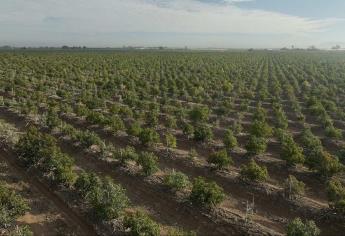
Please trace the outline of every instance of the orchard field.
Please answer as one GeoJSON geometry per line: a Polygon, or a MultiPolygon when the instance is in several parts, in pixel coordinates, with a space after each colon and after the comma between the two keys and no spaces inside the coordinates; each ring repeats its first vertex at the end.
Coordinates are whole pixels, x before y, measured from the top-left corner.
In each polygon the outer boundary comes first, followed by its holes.
{"type": "Polygon", "coordinates": [[[345,54],[340,52],[296,51],[230,51],[226,52],[172,51],[126,51],[58,50],[54,51],[19,50],[0,53],[0,234],[9,235],[263,235],[345,235],[345,54]]]}

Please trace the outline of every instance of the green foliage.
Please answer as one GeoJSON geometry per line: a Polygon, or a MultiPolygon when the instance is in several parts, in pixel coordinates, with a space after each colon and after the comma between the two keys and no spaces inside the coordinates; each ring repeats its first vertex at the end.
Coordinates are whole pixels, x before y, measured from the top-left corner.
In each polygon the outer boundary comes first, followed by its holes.
{"type": "Polygon", "coordinates": [[[318,138],[311,133],[310,129],[305,129],[302,134],[302,142],[306,159],[306,164],[312,169],[317,171],[321,175],[325,177],[330,177],[341,170],[342,166],[338,158],[323,150],[321,142],[318,138]]]}
{"type": "Polygon", "coordinates": [[[89,111],[87,107],[83,105],[79,104],[78,104],[75,110],[76,114],[81,117],[84,116],[86,116],[87,115],[89,111]]]}
{"type": "Polygon", "coordinates": [[[65,184],[66,186],[70,186],[74,183],[76,176],[76,175],[73,170],[74,161],[70,157],[65,154],[61,153],[58,149],[55,149],[51,154],[50,158],[46,159],[42,167],[49,177],[50,175],[53,182],[65,184]]]}
{"type": "Polygon", "coordinates": [[[29,206],[28,205],[22,197],[6,187],[5,187],[3,183],[0,183],[0,228],[7,228],[13,225],[17,219],[19,217],[25,214],[25,212],[29,210],[29,206]]]}
{"type": "Polygon", "coordinates": [[[265,152],[267,148],[267,140],[263,138],[255,136],[251,135],[253,136],[250,136],[249,140],[245,147],[249,155],[256,155],[261,154],[265,152]]]}
{"type": "Polygon", "coordinates": [[[228,150],[232,150],[233,149],[238,145],[237,140],[232,131],[233,130],[228,129],[225,134],[223,141],[223,142],[225,146],[228,150]]]}
{"type": "Polygon", "coordinates": [[[142,144],[146,146],[151,146],[159,142],[160,138],[158,133],[154,130],[150,128],[146,128],[142,129],[139,135],[139,139],[142,144]]]}
{"type": "Polygon", "coordinates": [[[236,120],[232,125],[232,129],[233,131],[236,135],[240,134],[243,130],[243,128],[240,121],[236,120]]]}
{"type": "Polygon", "coordinates": [[[59,184],[63,184],[67,186],[72,185],[74,181],[76,176],[73,170],[73,166],[74,162],[70,157],[65,154],[63,154],[56,144],[56,140],[51,136],[40,132],[35,128],[31,127],[26,134],[21,137],[15,147],[18,157],[26,166],[30,167],[34,167],[42,171],[49,179],[55,183],[59,184]]]}
{"type": "Polygon", "coordinates": [[[208,120],[209,114],[210,113],[208,107],[204,106],[196,106],[191,110],[189,115],[191,120],[196,123],[199,122],[204,122],[208,120]]]}
{"type": "Polygon", "coordinates": [[[249,100],[245,99],[247,100],[242,100],[240,104],[240,110],[243,111],[247,111],[249,108],[249,100]]]}
{"type": "Polygon", "coordinates": [[[175,228],[171,228],[173,229],[169,229],[167,233],[167,236],[196,236],[196,233],[192,231],[184,231],[183,229],[175,228]]]}
{"type": "Polygon", "coordinates": [[[260,182],[265,181],[268,177],[268,172],[266,167],[263,167],[259,166],[253,159],[246,165],[242,165],[240,173],[241,177],[246,180],[252,181],[256,181],[260,182]]]}
{"type": "Polygon", "coordinates": [[[284,130],[287,129],[288,125],[288,120],[286,116],[282,106],[281,104],[277,102],[273,102],[273,108],[275,116],[275,124],[277,128],[284,129],[284,130]]]}
{"type": "Polygon", "coordinates": [[[259,137],[266,138],[271,136],[273,131],[272,132],[272,128],[265,122],[259,121],[254,121],[250,129],[250,134],[259,137]]]}
{"type": "Polygon", "coordinates": [[[339,180],[331,180],[328,182],[327,191],[328,197],[330,201],[335,202],[342,200],[345,200],[345,188],[339,180]]]}
{"type": "Polygon", "coordinates": [[[304,129],[301,136],[303,147],[308,154],[312,152],[313,150],[318,149],[319,149],[320,146],[322,149],[322,144],[320,139],[314,135],[313,134],[310,129],[306,128],[308,129],[304,129]]]}
{"type": "Polygon", "coordinates": [[[106,123],[106,120],[102,113],[94,111],[89,111],[86,117],[86,121],[92,124],[95,124],[102,125],[106,123]]]}
{"type": "Polygon", "coordinates": [[[337,156],[339,160],[343,163],[345,163],[345,147],[341,148],[337,153],[337,156]]]}
{"type": "Polygon", "coordinates": [[[182,129],[182,130],[184,134],[185,135],[189,138],[191,138],[193,136],[194,132],[194,128],[191,124],[187,123],[184,123],[182,129]]]}
{"type": "Polygon", "coordinates": [[[319,174],[327,178],[328,178],[339,172],[342,168],[342,166],[337,157],[336,157],[325,151],[323,151],[319,153],[316,160],[315,160],[317,164],[313,169],[317,170],[319,174]]]}
{"type": "Polygon", "coordinates": [[[159,115],[157,112],[147,112],[146,115],[146,124],[151,127],[155,127],[158,125],[159,117],[158,119],[159,115]]]}
{"type": "Polygon", "coordinates": [[[128,206],[129,200],[126,195],[125,191],[121,185],[115,184],[111,178],[109,177],[102,179],[91,173],[82,173],[75,183],[75,187],[86,201],[92,210],[93,213],[96,218],[102,220],[110,220],[118,218],[122,214],[124,209],[128,206]]]}
{"type": "Polygon", "coordinates": [[[299,196],[303,196],[305,192],[305,185],[302,181],[298,181],[295,176],[291,175],[289,175],[289,177],[285,180],[284,184],[284,188],[285,192],[290,198],[294,198],[299,196]]]}
{"type": "Polygon", "coordinates": [[[132,123],[130,127],[129,127],[127,131],[129,135],[135,136],[139,136],[139,133],[140,135],[142,129],[140,123],[136,121],[132,123]]]}
{"type": "Polygon", "coordinates": [[[52,108],[49,108],[49,109],[46,116],[46,126],[51,130],[56,127],[60,124],[60,120],[57,114],[57,111],[52,108]]]}
{"type": "Polygon", "coordinates": [[[313,135],[309,128],[302,131],[302,143],[306,160],[305,162],[308,167],[319,172],[322,176],[329,177],[341,170],[341,165],[336,157],[325,151],[323,149],[321,141],[317,137],[313,135]]]}
{"type": "Polygon", "coordinates": [[[211,141],[213,137],[213,133],[210,127],[204,124],[200,125],[198,125],[194,130],[194,140],[198,141],[205,142],[211,141]]]}
{"type": "Polygon", "coordinates": [[[109,124],[108,124],[112,131],[112,132],[116,134],[118,131],[122,131],[125,130],[125,126],[122,119],[118,116],[112,116],[109,121],[109,124]]]}
{"type": "Polygon", "coordinates": [[[253,115],[253,119],[260,122],[265,122],[267,118],[267,113],[265,109],[263,108],[262,108],[261,104],[257,104],[259,105],[257,106],[256,110],[253,115]]]}
{"type": "MultiPolygon", "coordinates": [[[[175,147],[173,138],[165,137],[164,124],[168,130],[176,128],[176,121],[179,127],[176,134],[183,130],[186,137],[205,142],[212,140],[213,128],[217,134],[217,139],[208,145],[210,149],[219,147],[218,134],[221,128],[233,121],[232,130],[234,134],[226,133],[223,142],[228,152],[237,145],[234,136],[242,132],[242,124],[247,128],[248,119],[253,118],[253,124],[249,131],[252,136],[246,146],[249,154],[259,154],[265,152],[268,139],[271,135],[269,126],[277,128],[282,153],[281,157],[290,165],[302,163],[327,179],[345,168],[339,163],[345,163],[340,152],[338,159],[325,151],[319,139],[308,130],[300,136],[291,138],[287,130],[289,124],[285,112],[289,112],[289,117],[297,120],[299,124],[292,124],[295,131],[301,123],[307,127],[310,119],[306,119],[304,113],[313,113],[312,123],[321,127],[328,138],[340,139],[342,135],[338,123],[345,120],[344,102],[341,95],[345,92],[343,57],[337,53],[306,52],[292,53],[243,52],[216,52],[198,53],[186,51],[163,53],[153,50],[149,52],[140,52],[136,50],[119,51],[112,53],[96,52],[70,53],[65,51],[48,53],[36,51],[35,52],[15,53],[3,53],[0,58],[1,72],[0,86],[3,108],[24,115],[31,114],[30,119],[44,120],[50,129],[59,128],[65,138],[70,138],[71,143],[78,144],[85,148],[99,146],[91,150],[100,150],[97,157],[107,157],[111,154],[124,164],[132,160],[139,162],[139,158],[133,150],[126,149],[116,150],[110,145],[105,145],[96,134],[75,129],[58,119],[53,112],[56,106],[61,113],[77,113],[79,118],[85,117],[89,122],[116,134],[123,129],[123,121],[128,125],[128,134],[134,136],[124,140],[130,142],[139,139],[141,133],[141,142],[148,146],[160,142],[167,144],[167,149],[175,147]],[[143,132],[141,127],[154,127],[152,132],[143,132]],[[48,108],[45,116],[41,115],[42,108],[48,108]],[[263,106],[272,107],[269,115],[263,106]],[[152,134],[157,131],[159,126],[159,135],[152,134]],[[302,154],[299,145],[304,149],[302,154]],[[257,107],[252,109],[255,102],[257,107]]],[[[34,145],[36,150],[27,149],[27,156],[21,156],[28,166],[57,182],[74,182],[68,180],[69,160],[57,150],[50,148],[49,140],[34,145]]],[[[221,162],[226,159],[220,155],[214,159],[220,168],[228,163],[221,162]]],[[[189,143],[191,148],[200,148],[201,144],[189,143]]],[[[341,199],[331,204],[341,207],[341,199]]],[[[15,138],[10,142],[0,139],[7,144],[16,143],[15,138]]],[[[147,149],[139,145],[138,149],[147,149]]]]}
{"type": "Polygon", "coordinates": [[[124,225],[125,227],[130,229],[130,234],[134,236],[159,236],[160,234],[160,229],[159,225],[152,220],[147,214],[141,211],[136,211],[135,213],[129,214],[125,216],[124,221],[124,225]]]}
{"type": "Polygon", "coordinates": [[[177,171],[173,170],[167,174],[164,178],[164,184],[168,186],[170,188],[175,191],[180,191],[188,187],[190,184],[188,177],[184,173],[180,172],[175,172],[177,171]]]}
{"type": "Polygon", "coordinates": [[[280,157],[287,162],[287,165],[291,166],[301,163],[303,164],[305,159],[303,153],[303,149],[297,145],[294,141],[292,137],[289,136],[289,137],[284,138],[281,143],[281,148],[282,148],[281,152],[280,157]]]}
{"type": "Polygon", "coordinates": [[[217,169],[222,169],[234,163],[231,157],[229,156],[228,155],[226,150],[225,149],[220,151],[212,153],[207,160],[209,164],[213,164],[217,169]]]}
{"type": "Polygon", "coordinates": [[[128,146],[125,148],[117,150],[114,154],[114,158],[118,159],[122,165],[126,164],[129,161],[137,161],[139,157],[139,156],[136,151],[134,147],[130,146],[128,146]]]}
{"type": "Polygon", "coordinates": [[[320,233],[320,231],[313,221],[308,221],[304,223],[302,221],[300,218],[296,218],[288,224],[287,229],[287,236],[318,236],[320,233]]]}
{"type": "Polygon", "coordinates": [[[177,148],[176,147],[176,139],[174,135],[170,133],[167,133],[165,136],[166,147],[169,149],[177,148]]]}
{"type": "Polygon", "coordinates": [[[82,147],[88,148],[93,145],[101,146],[103,143],[99,136],[94,132],[87,130],[85,131],[77,130],[72,138],[73,140],[81,142],[80,143],[82,147]]]}
{"type": "Polygon", "coordinates": [[[284,129],[287,129],[288,127],[288,120],[286,116],[285,115],[282,110],[278,110],[280,111],[276,112],[276,127],[284,129]]]}
{"type": "Polygon", "coordinates": [[[167,119],[166,123],[166,127],[170,129],[176,129],[177,127],[177,123],[176,118],[172,116],[168,116],[167,119]]]}
{"type": "Polygon", "coordinates": [[[10,146],[13,146],[18,142],[19,138],[19,133],[15,126],[6,122],[0,119],[0,143],[4,143],[10,146]]]}
{"type": "Polygon", "coordinates": [[[334,206],[335,210],[340,213],[340,214],[345,215],[345,199],[344,199],[337,201],[334,206]]]}
{"type": "Polygon", "coordinates": [[[9,236],[33,236],[33,233],[28,225],[24,225],[26,226],[18,226],[14,229],[9,232],[9,236]]]}
{"type": "Polygon", "coordinates": [[[40,162],[41,159],[45,158],[46,154],[50,153],[51,149],[56,141],[53,137],[45,134],[40,133],[35,127],[30,127],[24,136],[22,136],[16,145],[16,149],[19,159],[27,166],[32,166],[40,162]]]}
{"type": "Polygon", "coordinates": [[[95,192],[91,192],[87,197],[89,202],[91,203],[97,218],[108,220],[112,219],[117,218],[128,205],[129,201],[127,197],[124,189],[119,185],[114,183],[111,178],[108,177],[103,180],[101,185],[97,188],[95,192]]]}
{"type": "Polygon", "coordinates": [[[223,189],[216,184],[215,182],[211,181],[212,182],[207,182],[204,178],[200,177],[198,177],[194,179],[192,190],[190,197],[191,202],[198,205],[206,207],[210,207],[215,206],[220,203],[224,200],[225,196],[223,189]]]}
{"type": "Polygon", "coordinates": [[[86,172],[82,172],[78,177],[74,185],[77,190],[81,196],[85,198],[90,192],[95,191],[96,191],[96,188],[101,185],[101,179],[95,174],[91,172],[90,173],[86,172]]]}
{"type": "Polygon", "coordinates": [[[143,173],[147,176],[149,176],[153,174],[159,170],[158,165],[158,157],[153,154],[154,153],[146,152],[142,152],[139,157],[139,158],[137,162],[142,168],[143,173]]]}
{"type": "Polygon", "coordinates": [[[192,147],[188,153],[188,158],[193,161],[198,157],[198,155],[197,151],[193,148],[192,147]]]}
{"type": "Polygon", "coordinates": [[[342,132],[342,130],[340,129],[338,129],[333,126],[327,126],[325,130],[326,137],[327,136],[331,138],[340,139],[343,137],[342,132]]]}

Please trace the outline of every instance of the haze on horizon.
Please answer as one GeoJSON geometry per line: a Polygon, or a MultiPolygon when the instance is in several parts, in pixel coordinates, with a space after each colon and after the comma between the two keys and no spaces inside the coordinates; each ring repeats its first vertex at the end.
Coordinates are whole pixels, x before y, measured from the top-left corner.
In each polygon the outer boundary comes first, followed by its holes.
{"type": "Polygon", "coordinates": [[[328,48],[338,44],[345,48],[345,1],[340,0],[193,0],[74,0],[0,0],[0,45],[23,46],[46,46],[77,45],[93,47],[150,46],[157,46],[203,48],[211,47],[228,48],[271,48],[288,47],[292,45],[296,47],[307,47],[311,45],[321,48],[328,48]]]}

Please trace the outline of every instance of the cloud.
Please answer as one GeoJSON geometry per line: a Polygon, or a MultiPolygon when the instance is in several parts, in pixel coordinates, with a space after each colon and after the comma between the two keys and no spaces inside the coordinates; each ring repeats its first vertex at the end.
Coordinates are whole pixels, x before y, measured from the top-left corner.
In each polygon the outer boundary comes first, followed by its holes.
{"type": "Polygon", "coordinates": [[[52,24],[50,23],[54,24],[59,23],[63,23],[65,19],[62,17],[61,17],[48,16],[44,18],[43,21],[45,23],[52,24]]]}
{"type": "MultiPolygon", "coordinates": [[[[102,17],[94,16],[93,22],[104,22],[101,18],[110,20],[103,24],[104,29],[110,30],[112,28],[119,31],[165,32],[192,33],[252,33],[291,34],[317,32],[326,28],[337,21],[334,19],[315,20],[260,10],[244,10],[232,5],[223,5],[213,4],[192,0],[137,0],[125,1],[117,0],[114,8],[109,8],[109,12],[106,11],[102,17]]],[[[106,0],[100,0],[106,2],[106,0]]]]}
{"type": "Polygon", "coordinates": [[[230,4],[242,2],[250,2],[255,0],[196,0],[203,3],[214,4],[230,4]]]}
{"type": "MultiPolygon", "coordinates": [[[[129,33],[133,32],[150,33],[203,34],[220,35],[224,34],[281,35],[296,35],[307,34],[324,31],[330,26],[337,23],[340,19],[311,19],[267,11],[242,9],[231,3],[245,0],[96,0],[4,0],[0,1],[0,40],[3,38],[8,40],[25,35],[34,41],[35,37],[48,38],[57,34],[63,38],[67,38],[71,35],[79,35],[82,41],[84,36],[90,37],[98,37],[118,33],[129,33]]],[[[100,37],[100,41],[105,39],[100,37]]]]}

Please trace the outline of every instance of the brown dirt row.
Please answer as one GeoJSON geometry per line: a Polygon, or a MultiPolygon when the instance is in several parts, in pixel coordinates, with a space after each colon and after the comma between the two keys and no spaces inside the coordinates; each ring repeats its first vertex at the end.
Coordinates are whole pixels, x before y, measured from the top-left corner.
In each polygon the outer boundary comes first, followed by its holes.
{"type": "MultiPolygon", "coordinates": [[[[311,216],[301,208],[290,209],[286,210],[286,205],[287,201],[278,202],[282,199],[278,196],[262,194],[262,190],[257,191],[252,188],[254,186],[246,186],[236,178],[226,173],[218,174],[203,166],[198,166],[192,165],[184,158],[167,158],[164,153],[157,153],[160,157],[160,166],[163,170],[164,168],[175,169],[181,171],[192,177],[203,176],[214,180],[224,188],[226,192],[233,196],[236,199],[243,199],[243,201],[250,200],[254,192],[255,196],[256,206],[258,212],[274,219],[275,218],[286,217],[291,218],[304,215],[306,218],[311,216]],[[300,213],[296,215],[296,210],[300,212],[300,213]],[[273,200],[276,204],[271,204],[273,200]],[[275,217],[274,214],[279,215],[275,217]],[[282,209],[285,209],[283,212],[282,209]]],[[[64,120],[80,129],[85,129],[87,128],[94,131],[99,134],[102,138],[116,146],[124,147],[133,143],[126,137],[117,138],[104,132],[104,131],[96,128],[95,126],[89,127],[83,122],[67,119],[64,120]]],[[[320,207],[316,201],[316,206],[320,207]]],[[[140,148],[140,150],[145,150],[144,148],[140,148]]],[[[242,204],[242,211],[244,206],[242,204]]]]}
{"type": "MultiPolygon", "coordinates": [[[[277,158],[278,162],[272,163],[272,162],[267,165],[270,175],[270,179],[273,184],[277,184],[277,180],[281,182],[287,178],[290,173],[285,166],[277,156],[279,155],[279,148],[274,148],[278,145],[272,144],[270,141],[267,152],[271,159],[277,158]]],[[[325,191],[320,191],[320,186],[323,184],[316,180],[319,178],[308,178],[311,176],[309,172],[300,171],[296,172],[292,172],[292,173],[307,183],[308,186],[307,191],[307,197],[316,197],[315,200],[323,204],[328,204],[325,196],[325,191]]],[[[206,147],[195,142],[194,141],[185,139],[183,134],[177,134],[177,140],[178,148],[183,151],[188,152],[192,146],[196,148],[199,154],[199,159],[200,157],[204,162],[209,153],[213,151],[213,148],[206,147]]],[[[246,162],[248,158],[244,158],[243,155],[236,153],[231,153],[235,161],[235,166],[238,168],[242,164],[246,162]]],[[[263,164],[267,164],[265,156],[261,156],[260,158],[256,158],[259,163],[263,164]]],[[[240,143],[245,143],[247,139],[244,135],[241,139],[240,143]]],[[[219,132],[216,132],[216,136],[221,135],[219,132]]],[[[221,130],[222,134],[225,130],[221,130]]],[[[122,144],[121,143],[116,144],[122,144]]]]}
{"type": "MultiPolygon", "coordinates": [[[[195,230],[201,235],[235,235],[245,233],[251,235],[258,235],[265,234],[260,225],[253,227],[249,225],[243,225],[243,222],[234,219],[239,218],[234,215],[228,219],[221,217],[219,212],[209,212],[199,213],[200,209],[190,206],[188,202],[181,202],[177,203],[172,193],[169,193],[165,187],[157,185],[153,185],[146,181],[140,180],[141,176],[134,176],[129,174],[121,168],[113,164],[97,160],[95,156],[89,155],[80,151],[71,145],[71,143],[60,140],[60,145],[63,151],[73,157],[76,162],[75,164],[86,170],[92,171],[103,176],[110,176],[122,184],[127,191],[127,194],[135,205],[144,207],[153,213],[153,217],[159,222],[164,224],[180,226],[186,229],[195,230]]],[[[9,112],[3,112],[3,118],[15,124],[17,128],[25,129],[26,123],[24,118],[20,118],[14,113],[6,114],[9,112]]],[[[269,230],[270,234],[276,234],[269,230]]]]}

